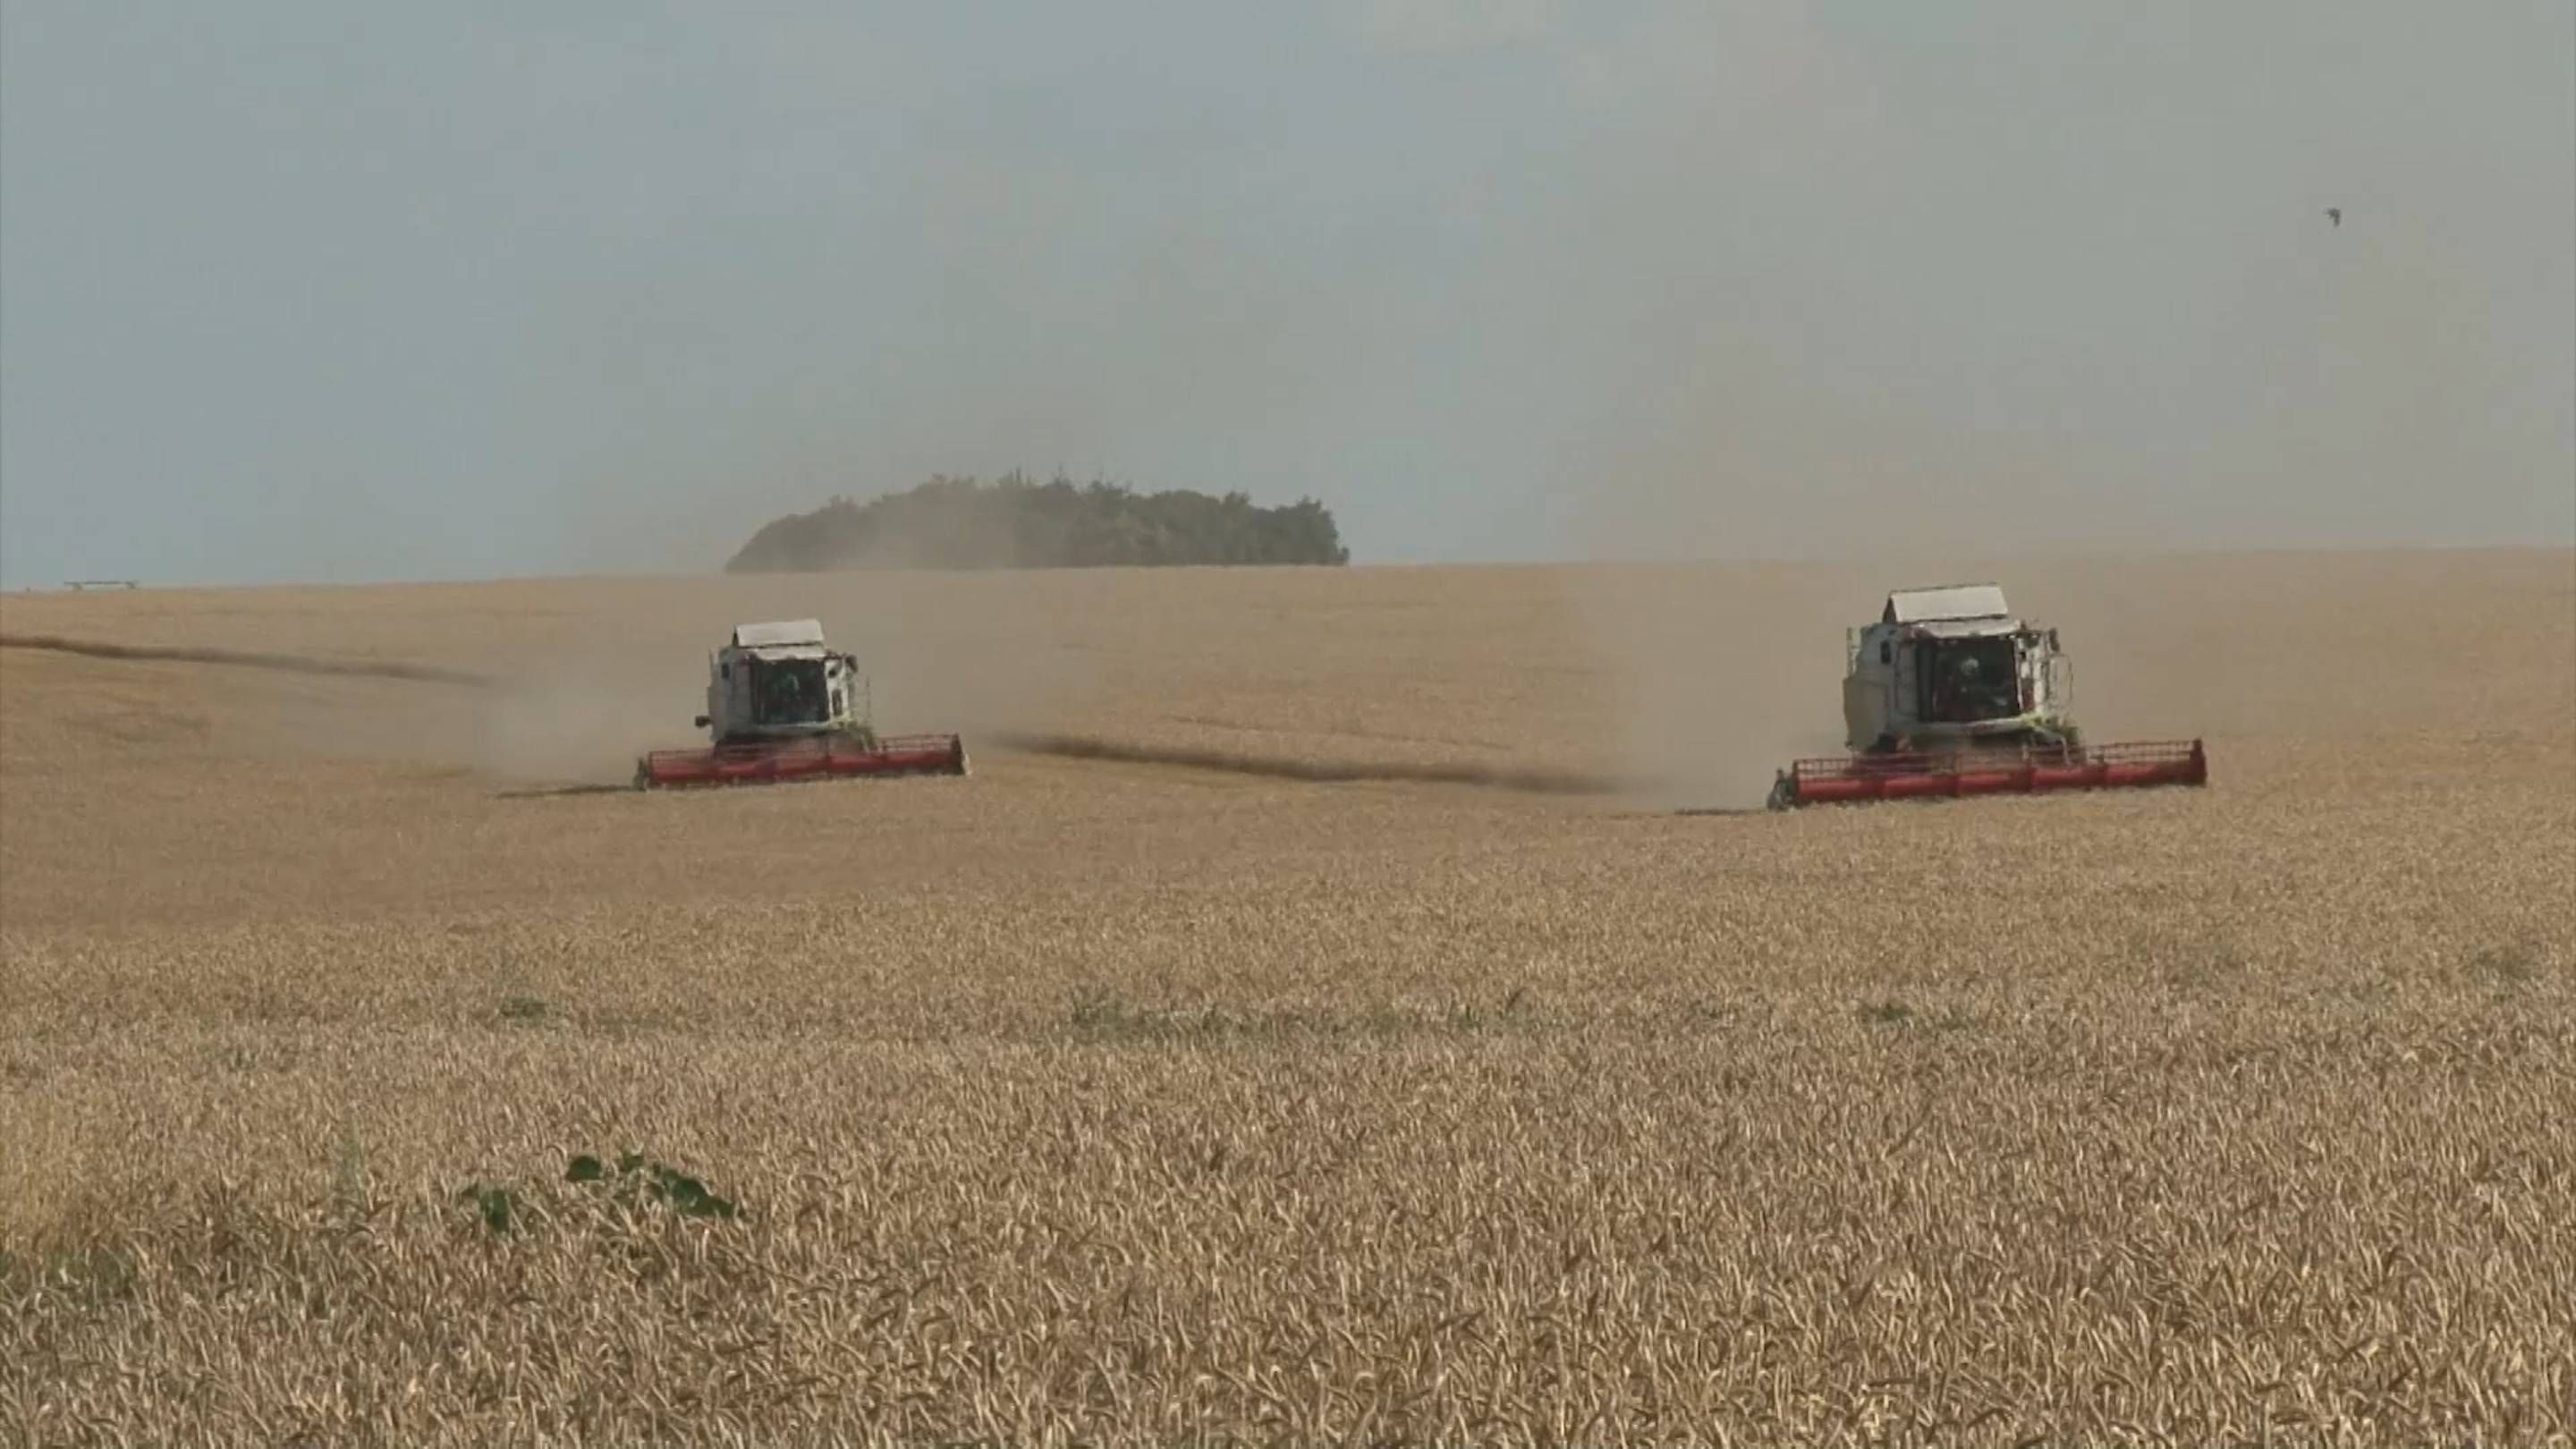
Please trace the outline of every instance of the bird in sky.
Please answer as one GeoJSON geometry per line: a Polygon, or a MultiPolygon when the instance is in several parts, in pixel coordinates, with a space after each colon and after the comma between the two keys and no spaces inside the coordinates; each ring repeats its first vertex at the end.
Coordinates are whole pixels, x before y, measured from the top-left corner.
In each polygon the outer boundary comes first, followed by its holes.
{"type": "Polygon", "coordinates": [[[2328,207],[2325,212],[2334,226],[2339,228],[2342,217],[2342,213],[2340,207],[2328,207]]]}

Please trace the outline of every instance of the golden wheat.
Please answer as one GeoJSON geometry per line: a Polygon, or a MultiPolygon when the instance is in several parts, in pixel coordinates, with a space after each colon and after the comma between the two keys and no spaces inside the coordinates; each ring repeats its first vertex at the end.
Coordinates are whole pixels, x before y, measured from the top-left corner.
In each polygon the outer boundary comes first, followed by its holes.
{"type": "Polygon", "coordinates": [[[1673,813],[1757,796],[1788,751],[1831,741],[1842,628],[1910,574],[1879,568],[1264,571],[652,581],[6,599],[5,633],[429,666],[500,676],[500,688],[0,649],[0,1423],[20,1442],[1809,1441],[2571,1442],[2576,1415],[2576,560],[2562,552],[2158,560],[1997,570],[2077,651],[2094,734],[2206,732],[2218,772],[2209,790],[1744,816],[1673,813]],[[975,776],[700,795],[542,792],[621,777],[634,749],[687,738],[704,647],[736,619],[813,613],[873,662],[887,724],[969,729],[975,776]],[[1648,782],[1610,800],[1375,778],[1335,784],[1158,763],[1157,758],[1597,773],[1648,782]],[[1122,742],[1129,758],[1075,759],[979,744],[1018,731],[1122,742]]]}

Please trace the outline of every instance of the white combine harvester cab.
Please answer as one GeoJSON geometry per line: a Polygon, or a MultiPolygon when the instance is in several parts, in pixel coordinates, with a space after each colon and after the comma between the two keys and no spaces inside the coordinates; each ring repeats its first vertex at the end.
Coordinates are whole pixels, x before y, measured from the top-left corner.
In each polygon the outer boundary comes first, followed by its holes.
{"type": "Polygon", "coordinates": [[[1999,585],[1973,584],[1891,592],[1878,622],[1850,632],[1844,696],[1848,748],[1869,755],[1977,745],[2073,746],[2081,742],[2071,718],[2071,667],[2059,650],[2055,630],[2037,628],[2013,615],[1999,585]]]}
{"type": "Polygon", "coordinates": [[[696,719],[719,746],[829,734],[865,734],[868,730],[867,683],[854,656],[827,649],[819,621],[811,619],[739,625],[711,657],[706,713],[696,719]]]}
{"type": "Polygon", "coordinates": [[[880,736],[872,725],[868,682],[854,656],[827,648],[819,621],[808,619],[739,625],[710,657],[706,711],[695,720],[712,738],[701,748],[650,751],[637,760],[633,783],[638,790],[917,774],[966,775],[970,769],[963,737],[954,733],[880,736]]]}
{"type": "Polygon", "coordinates": [[[1877,622],[1848,632],[1843,705],[1850,756],[1800,759],[1777,773],[1768,804],[1777,811],[1824,803],[2207,784],[2207,751],[2199,738],[2084,745],[2070,714],[2072,674],[2054,629],[2031,625],[2013,614],[1999,586],[1972,584],[1891,592],[1877,622]]]}

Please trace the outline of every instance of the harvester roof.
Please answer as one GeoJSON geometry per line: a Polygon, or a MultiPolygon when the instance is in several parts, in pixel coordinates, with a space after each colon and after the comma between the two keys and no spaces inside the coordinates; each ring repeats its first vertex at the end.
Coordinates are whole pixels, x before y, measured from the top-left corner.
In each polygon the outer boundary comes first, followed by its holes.
{"type": "Polygon", "coordinates": [[[1894,591],[1888,594],[1881,621],[1890,625],[1973,620],[1988,621],[2009,620],[2010,611],[2001,587],[1987,583],[1894,591]]]}
{"type": "Polygon", "coordinates": [[[821,646],[824,641],[822,627],[817,619],[740,624],[733,631],[733,643],[736,647],[761,648],[784,646],[821,646]]]}

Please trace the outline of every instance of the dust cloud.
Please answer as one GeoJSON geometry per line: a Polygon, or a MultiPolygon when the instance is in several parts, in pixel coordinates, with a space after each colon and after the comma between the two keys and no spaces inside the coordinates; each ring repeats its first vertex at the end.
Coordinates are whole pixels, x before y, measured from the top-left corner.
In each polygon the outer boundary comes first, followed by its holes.
{"type": "Polygon", "coordinates": [[[1745,809],[1762,803],[1777,771],[1798,757],[1840,750],[1841,621],[1856,607],[1840,569],[1822,581],[1813,569],[1626,562],[1571,570],[1571,598],[1591,648],[1608,680],[1607,712],[1615,722],[1616,771],[1633,803],[1660,808],[1745,809]]]}
{"type": "Polygon", "coordinates": [[[539,676],[488,691],[478,698],[468,730],[450,739],[450,757],[498,780],[529,784],[582,784],[622,782],[632,775],[636,759],[648,749],[693,744],[703,737],[690,726],[703,701],[687,689],[684,674],[679,688],[661,688],[646,672],[575,664],[546,670],[539,676]]]}
{"type": "Polygon", "coordinates": [[[1533,232],[1530,286],[1495,291],[1483,338],[1544,297],[1552,321],[1519,365],[1547,369],[1559,432],[1541,442],[1556,556],[1633,566],[1584,570],[1579,608],[1617,684],[1634,761],[1711,782],[1760,778],[1803,749],[1839,749],[1843,630],[1868,620],[1888,589],[1990,577],[2026,612],[2069,627],[2088,734],[2268,728],[2285,716],[2271,619],[2310,604],[2268,588],[2260,562],[2212,563],[2205,576],[2238,602],[2232,618],[2120,565],[2152,555],[2263,550],[2566,546],[2576,431],[2576,254],[2570,244],[2567,17],[2492,16],[2430,35],[2392,9],[2343,13],[2326,48],[2302,21],[2230,13],[2231,45],[2197,43],[2180,15],[2141,23],[2117,68],[2101,68],[2086,27],[2035,27],[2010,57],[1965,42],[1948,52],[1817,11],[1731,17],[1685,6],[1606,83],[1599,106],[1628,120],[1533,232]]]}

